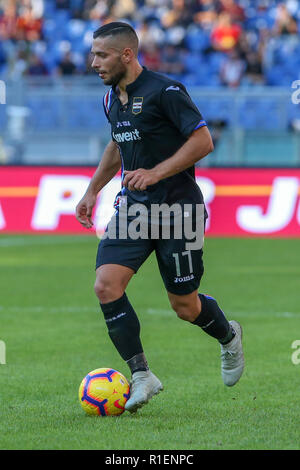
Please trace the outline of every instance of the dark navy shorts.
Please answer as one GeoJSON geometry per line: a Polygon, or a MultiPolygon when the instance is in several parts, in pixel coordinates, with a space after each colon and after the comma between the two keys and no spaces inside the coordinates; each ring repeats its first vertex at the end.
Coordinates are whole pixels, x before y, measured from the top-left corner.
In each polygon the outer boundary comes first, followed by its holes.
{"type": "MultiPolygon", "coordinates": [[[[156,257],[160,273],[167,291],[176,295],[186,295],[198,289],[204,272],[203,259],[203,248],[186,250],[186,243],[191,241],[184,238],[177,239],[173,237],[169,239],[147,239],[139,238],[135,240],[131,238],[122,238],[118,236],[112,239],[107,236],[108,229],[107,227],[105,236],[100,242],[98,248],[96,262],[96,269],[101,266],[107,264],[115,264],[125,266],[131,268],[136,272],[154,250],[156,257]]],[[[118,218],[118,212],[114,215],[118,218]]]]}

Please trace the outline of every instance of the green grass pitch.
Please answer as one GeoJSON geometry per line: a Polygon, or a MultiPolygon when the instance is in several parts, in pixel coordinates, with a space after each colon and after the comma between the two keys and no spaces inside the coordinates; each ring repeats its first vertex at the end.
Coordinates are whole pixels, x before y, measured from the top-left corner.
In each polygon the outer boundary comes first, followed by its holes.
{"type": "Polygon", "coordinates": [[[113,367],[129,377],[128,369],[111,344],[93,289],[97,239],[93,237],[67,236],[9,236],[3,234],[0,238],[0,339],[6,344],[6,364],[0,365],[0,449],[181,449],[300,449],[300,366],[292,363],[292,342],[300,338],[299,283],[300,275],[300,240],[207,238],[205,244],[205,272],[200,291],[215,296],[228,318],[240,321],[244,331],[245,372],[236,387],[228,388],[223,385],[220,373],[220,349],[218,343],[199,328],[178,319],[170,309],[154,256],[150,257],[128,287],[127,293],[140,318],[143,345],[151,368],[163,382],[165,390],[134,415],[127,413],[115,418],[88,417],[81,408],[77,397],[80,381],[90,371],[99,367],[113,367]]]}

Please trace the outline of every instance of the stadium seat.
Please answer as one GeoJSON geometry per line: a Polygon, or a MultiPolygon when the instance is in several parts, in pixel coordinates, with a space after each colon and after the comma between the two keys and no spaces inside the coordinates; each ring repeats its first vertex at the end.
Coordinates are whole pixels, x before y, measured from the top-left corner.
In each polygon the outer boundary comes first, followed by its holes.
{"type": "MultiPolygon", "coordinates": [[[[102,20],[85,19],[88,15],[79,16],[83,13],[84,0],[72,0],[60,2],[53,0],[44,0],[44,17],[41,40],[30,45],[32,52],[41,57],[50,73],[55,72],[56,66],[62,59],[66,52],[70,51],[79,72],[85,72],[87,55],[91,48],[93,32],[101,25],[102,20]],[[60,8],[69,4],[69,9],[60,8]]],[[[227,88],[220,82],[220,70],[226,54],[211,50],[210,31],[192,22],[188,26],[162,27],[162,11],[143,1],[136,1],[139,15],[130,17],[130,23],[135,27],[140,27],[142,17],[147,24],[161,30],[161,38],[178,38],[184,32],[182,44],[186,49],[183,58],[185,73],[169,76],[182,82],[188,87],[227,88]]],[[[249,130],[261,128],[279,130],[287,126],[290,119],[299,114],[298,106],[287,107],[286,117],[282,115],[280,104],[265,97],[253,97],[247,101],[242,100],[237,110],[234,95],[230,93],[228,98],[224,97],[201,99],[201,108],[206,118],[226,120],[228,124],[234,123],[237,115],[241,126],[249,130]]],[[[98,104],[87,96],[76,103],[66,98],[63,105],[45,98],[34,95],[28,98],[30,107],[34,109],[39,117],[33,124],[36,128],[54,128],[56,122],[71,129],[84,128],[97,128],[101,122],[102,111],[98,104]],[[65,106],[69,111],[66,116],[60,115],[65,106]]],[[[272,36],[265,51],[263,70],[267,85],[274,87],[291,87],[291,83],[300,77],[300,36],[286,35],[272,36]]],[[[241,22],[250,47],[257,48],[261,30],[265,28],[270,30],[274,25],[279,0],[275,2],[265,2],[262,9],[260,0],[241,2],[245,13],[245,20],[241,22]]],[[[3,74],[8,69],[5,56],[13,45],[8,42],[0,58],[0,73],[3,74]]],[[[254,85],[244,77],[241,86],[245,92],[254,85]]],[[[300,10],[293,14],[300,26],[300,10]]],[[[0,46],[6,45],[4,40],[0,46]]]]}
{"type": "Polygon", "coordinates": [[[192,52],[194,53],[187,54],[184,58],[184,64],[187,74],[195,74],[196,72],[199,68],[203,69],[205,65],[203,57],[200,53],[192,52]]]}
{"type": "Polygon", "coordinates": [[[222,65],[226,59],[227,55],[224,53],[219,52],[215,52],[208,55],[208,60],[207,62],[211,73],[219,73],[222,66],[222,65]]]}
{"type": "Polygon", "coordinates": [[[5,128],[6,122],[6,111],[4,106],[0,106],[0,128],[3,130],[5,128]]]}
{"type": "Polygon", "coordinates": [[[52,130],[59,129],[62,123],[61,114],[61,108],[60,99],[38,97],[30,96],[26,101],[25,106],[29,108],[32,112],[30,118],[30,126],[32,130],[52,130]]]}
{"type": "Polygon", "coordinates": [[[57,9],[55,12],[55,14],[54,19],[58,27],[60,27],[64,29],[66,25],[67,25],[71,18],[71,14],[69,10],[63,9],[57,9]]]}
{"type": "Polygon", "coordinates": [[[272,86],[280,86],[282,83],[282,68],[278,65],[266,70],[265,74],[266,80],[266,84],[272,86]]]}
{"type": "Polygon", "coordinates": [[[83,130],[100,129],[104,125],[108,125],[107,121],[104,115],[102,105],[102,100],[100,95],[99,100],[95,100],[94,98],[90,99],[86,97],[82,100],[78,99],[78,97],[65,97],[63,101],[64,107],[68,112],[64,115],[64,128],[70,130],[75,129],[85,131],[83,130]]]}
{"type": "Polygon", "coordinates": [[[55,3],[51,0],[44,0],[44,12],[43,14],[44,18],[49,19],[53,17],[55,13],[56,8],[55,7],[55,3]]]}
{"type": "Polygon", "coordinates": [[[84,33],[86,28],[85,23],[83,20],[76,19],[72,19],[67,23],[66,30],[66,38],[72,42],[75,41],[82,41],[84,33]]]}
{"type": "Polygon", "coordinates": [[[204,50],[209,47],[210,43],[210,37],[208,33],[196,27],[197,28],[191,28],[187,33],[184,39],[186,45],[191,52],[200,52],[204,50]]]}
{"type": "Polygon", "coordinates": [[[60,39],[63,37],[62,30],[59,30],[55,21],[53,18],[49,18],[44,21],[42,29],[43,35],[45,39],[49,44],[50,46],[51,42],[51,41],[60,39]]]}
{"type": "Polygon", "coordinates": [[[282,106],[280,100],[275,98],[271,99],[259,96],[253,98],[245,99],[242,103],[239,109],[239,120],[243,128],[250,130],[271,129],[275,130],[286,129],[287,123],[282,114],[282,106]]]}

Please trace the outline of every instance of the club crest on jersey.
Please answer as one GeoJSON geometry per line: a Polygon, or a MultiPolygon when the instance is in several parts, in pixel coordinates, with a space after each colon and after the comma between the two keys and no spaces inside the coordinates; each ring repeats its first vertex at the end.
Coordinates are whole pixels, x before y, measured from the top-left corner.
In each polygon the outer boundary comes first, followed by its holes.
{"type": "Polygon", "coordinates": [[[132,113],[136,115],[137,114],[141,113],[142,109],[143,101],[143,97],[134,97],[133,100],[132,109],[132,113]]]}

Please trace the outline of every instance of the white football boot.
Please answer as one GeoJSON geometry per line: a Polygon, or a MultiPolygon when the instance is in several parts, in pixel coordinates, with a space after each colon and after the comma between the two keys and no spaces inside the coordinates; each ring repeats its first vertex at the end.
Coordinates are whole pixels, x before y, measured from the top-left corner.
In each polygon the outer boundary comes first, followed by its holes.
{"type": "Polygon", "coordinates": [[[240,378],[243,372],[244,366],[244,357],[242,345],[242,328],[240,324],[236,321],[233,320],[229,322],[232,326],[236,334],[232,340],[225,345],[221,344],[221,371],[222,377],[224,384],[228,386],[232,386],[236,384],[240,378]]]}
{"type": "Polygon", "coordinates": [[[155,395],[163,390],[163,386],[159,379],[149,370],[145,371],[140,371],[133,373],[131,383],[130,392],[130,396],[129,400],[125,403],[125,410],[129,411],[132,413],[136,412],[138,408],[142,407],[145,404],[155,395]]]}

